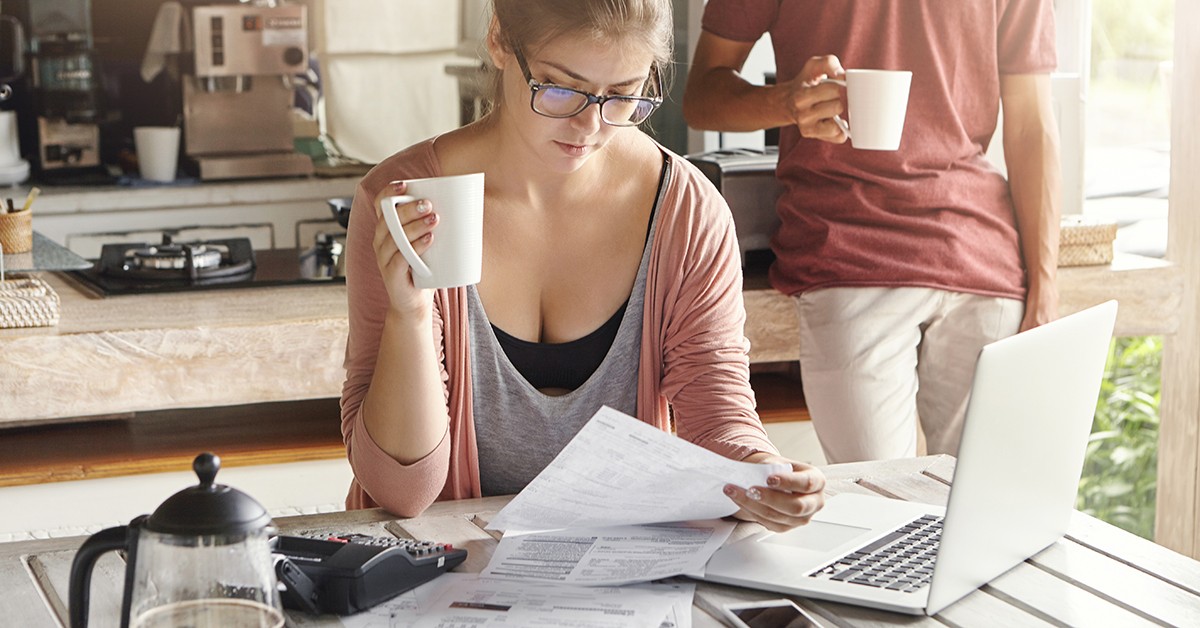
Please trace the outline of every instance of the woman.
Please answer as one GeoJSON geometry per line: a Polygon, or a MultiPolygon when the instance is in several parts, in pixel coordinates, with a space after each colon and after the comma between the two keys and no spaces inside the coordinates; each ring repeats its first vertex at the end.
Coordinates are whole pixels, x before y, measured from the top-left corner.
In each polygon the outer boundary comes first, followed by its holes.
{"type": "MultiPolygon", "coordinates": [[[[773,476],[768,487],[725,487],[741,517],[780,531],[805,523],[822,505],[823,475],[809,466],[781,458],[761,428],[749,383],[739,258],[730,214],[716,190],[691,166],[635,128],[661,103],[663,69],[670,66],[671,0],[495,0],[486,46],[498,74],[493,108],[481,121],[413,146],[383,161],[364,178],[356,192],[347,245],[350,325],[341,426],[355,477],[346,505],[351,508],[379,505],[401,516],[416,516],[433,501],[519,492],[554,457],[601,405],[608,405],[663,429],[674,427],[679,436],[728,457],[753,462],[786,462],[794,471],[773,476]],[[485,172],[483,271],[479,285],[434,291],[417,289],[377,207],[381,198],[405,193],[404,179],[485,172]]],[[[420,199],[395,208],[409,240],[419,254],[437,237],[438,208],[420,199]]]]}

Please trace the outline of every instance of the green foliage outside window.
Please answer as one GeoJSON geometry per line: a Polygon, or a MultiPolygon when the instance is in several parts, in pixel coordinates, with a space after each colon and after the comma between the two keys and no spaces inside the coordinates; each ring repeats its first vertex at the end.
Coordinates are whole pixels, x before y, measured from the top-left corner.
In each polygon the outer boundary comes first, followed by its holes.
{"type": "Polygon", "coordinates": [[[1115,339],[1111,345],[1077,498],[1078,509],[1140,536],[1153,540],[1156,492],[1162,345],[1162,337],[1127,337],[1115,339]]]}
{"type": "Polygon", "coordinates": [[[1157,60],[1172,59],[1173,43],[1174,8],[1176,0],[1094,0],[1093,8],[1092,51],[1093,70],[1109,59],[1129,58],[1157,60]]]}

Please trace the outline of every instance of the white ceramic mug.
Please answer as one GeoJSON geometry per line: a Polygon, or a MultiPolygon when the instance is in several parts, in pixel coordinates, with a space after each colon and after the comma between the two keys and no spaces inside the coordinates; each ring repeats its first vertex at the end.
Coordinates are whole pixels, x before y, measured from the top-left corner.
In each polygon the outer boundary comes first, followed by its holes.
{"type": "Polygon", "coordinates": [[[837,115],[834,120],[850,138],[852,146],[857,149],[880,150],[897,150],[901,141],[906,113],[912,73],[908,71],[861,69],[846,70],[845,80],[825,79],[821,82],[835,83],[846,87],[848,106],[848,122],[837,115]]]}
{"type": "Polygon", "coordinates": [[[483,172],[463,175],[410,180],[406,181],[408,194],[386,197],[380,200],[380,209],[395,243],[410,265],[415,287],[431,289],[464,286],[478,283],[481,277],[484,183],[483,172]],[[421,199],[428,199],[439,219],[434,232],[433,242],[422,256],[417,255],[401,225],[396,208],[397,204],[409,203],[421,199]]]}
{"type": "Polygon", "coordinates": [[[0,111],[0,167],[7,167],[19,164],[22,160],[20,154],[17,123],[17,113],[13,111],[0,111]]]}
{"type": "Polygon", "coordinates": [[[176,176],[180,138],[180,127],[146,127],[135,127],[134,131],[135,149],[137,154],[140,173],[142,178],[150,181],[167,182],[175,181],[176,176]]]}

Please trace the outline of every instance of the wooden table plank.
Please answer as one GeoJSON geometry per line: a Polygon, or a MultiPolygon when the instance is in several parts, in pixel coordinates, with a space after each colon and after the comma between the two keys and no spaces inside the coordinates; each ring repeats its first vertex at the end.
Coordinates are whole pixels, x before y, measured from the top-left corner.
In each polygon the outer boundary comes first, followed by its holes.
{"type": "Polygon", "coordinates": [[[934,474],[944,472],[947,455],[880,462],[854,463],[847,465],[836,465],[837,470],[827,474],[837,485],[851,480],[861,489],[886,497],[944,506],[948,496],[948,485],[934,474]]]}
{"type": "MultiPolygon", "coordinates": [[[[89,615],[88,626],[95,628],[115,628],[119,626],[121,614],[126,563],[116,552],[108,552],[99,558],[93,566],[89,599],[89,615]]],[[[29,558],[30,567],[43,590],[54,613],[64,625],[69,625],[68,608],[71,564],[77,551],[73,548],[37,554],[29,558]]]]}
{"type": "Polygon", "coordinates": [[[1054,544],[1030,560],[1042,569],[1082,589],[1089,591],[1150,620],[1172,626],[1200,626],[1200,596],[1091,549],[1064,539],[1054,544]]]}
{"type": "Polygon", "coordinates": [[[1114,526],[1079,511],[1073,511],[1067,537],[1083,545],[1094,549],[1141,571],[1174,584],[1196,595],[1200,595],[1200,566],[1196,561],[1155,543],[1124,531],[1114,526]]]}
{"type": "Polygon", "coordinates": [[[921,473],[937,479],[948,486],[952,484],[954,473],[956,466],[956,460],[953,456],[945,455],[930,456],[930,463],[921,473]]]}
{"type": "Polygon", "coordinates": [[[1055,625],[1042,617],[1031,613],[1024,607],[1012,604],[992,594],[987,588],[971,592],[958,603],[954,604],[937,614],[936,618],[953,626],[971,627],[976,626],[1019,626],[1024,628],[1047,627],[1055,625]]]}
{"type": "Polygon", "coordinates": [[[9,555],[0,558],[0,612],[0,618],[14,626],[33,628],[60,628],[48,610],[40,589],[19,555],[9,555]]]}
{"type": "Polygon", "coordinates": [[[910,474],[939,473],[944,470],[947,461],[953,462],[953,457],[944,455],[929,456],[880,461],[870,461],[832,465],[822,468],[827,480],[860,482],[872,478],[894,478],[910,474]]]}
{"type": "Polygon", "coordinates": [[[983,590],[1030,612],[1046,620],[1067,626],[1116,626],[1129,627],[1158,625],[1090,592],[1073,585],[1028,563],[1022,563],[984,586],[983,590]]]}
{"type": "Polygon", "coordinates": [[[943,506],[947,505],[948,495],[945,484],[922,473],[905,475],[893,478],[865,478],[858,484],[886,497],[921,503],[943,506]]]}

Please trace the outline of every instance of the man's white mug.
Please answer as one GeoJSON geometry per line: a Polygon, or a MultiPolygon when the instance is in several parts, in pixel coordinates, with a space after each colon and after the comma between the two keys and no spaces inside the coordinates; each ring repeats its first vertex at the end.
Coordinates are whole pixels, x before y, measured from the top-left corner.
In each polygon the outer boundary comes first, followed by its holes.
{"type": "Polygon", "coordinates": [[[846,70],[844,80],[826,79],[822,81],[840,84],[846,87],[848,106],[848,122],[835,115],[834,119],[849,137],[853,147],[857,149],[880,150],[897,150],[901,141],[906,113],[912,75],[911,71],[902,71],[863,69],[846,70]]]}
{"type": "Polygon", "coordinates": [[[407,180],[407,195],[383,197],[380,202],[380,209],[395,243],[411,267],[414,284],[417,288],[437,289],[477,284],[481,278],[484,183],[483,172],[463,175],[407,180]],[[428,199],[439,219],[434,234],[433,242],[422,256],[417,255],[401,225],[395,206],[421,199],[428,199]]]}

